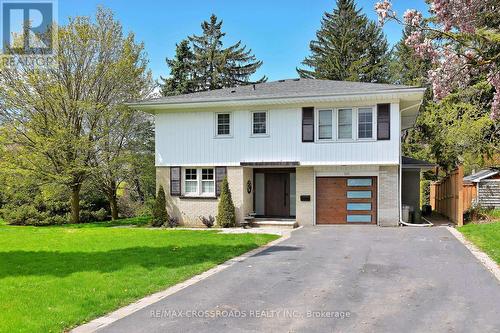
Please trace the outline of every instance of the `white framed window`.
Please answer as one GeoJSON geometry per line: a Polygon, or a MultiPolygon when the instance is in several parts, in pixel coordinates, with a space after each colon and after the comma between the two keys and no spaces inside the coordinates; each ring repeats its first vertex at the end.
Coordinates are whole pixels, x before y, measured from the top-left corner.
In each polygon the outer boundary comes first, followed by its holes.
{"type": "Polygon", "coordinates": [[[209,168],[211,169],[206,168],[208,169],[201,169],[201,176],[202,174],[201,181],[201,193],[204,194],[215,194],[215,186],[214,169],[209,168]]]}
{"type": "Polygon", "coordinates": [[[333,138],[333,110],[318,110],[318,140],[332,140],[333,138]]]}
{"type": "Polygon", "coordinates": [[[232,115],[229,111],[225,113],[215,113],[215,136],[218,137],[231,137],[232,135],[232,115]]]}
{"type": "Polygon", "coordinates": [[[252,111],[251,114],[251,136],[268,136],[269,134],[269,121],[268,112],[266,111],[252,111]]]}
{"type": "Polygon", "coordinates": [[[183,171],[184,181],[183,192],[185,196],[215,196],[215,175],[214,168],[185,168],[183,171]]]}
{"type": "Polygon", "coordinates": [[[341,108],[337,110],[338,117],[338,132],[337,130],[339,140],[353,140],[353,110],[350,108],[341,108]]]}
{"type": "Polygon", "coordinates": [[[366,108],[368,107],[362,107],[358,109],[358,131],[357,135],[358,139],[374,139],[374,127],[375,123],[374,114],[374,110],[372,107],[366,108]]]}
{"type": "Polygon", "coordinates": [[[197,173],[197,169],[185,169],[184,176],[185,181],[184,182],[184,190],[186,194],[197,194],[198,192],[198,184],[197,173]]]}

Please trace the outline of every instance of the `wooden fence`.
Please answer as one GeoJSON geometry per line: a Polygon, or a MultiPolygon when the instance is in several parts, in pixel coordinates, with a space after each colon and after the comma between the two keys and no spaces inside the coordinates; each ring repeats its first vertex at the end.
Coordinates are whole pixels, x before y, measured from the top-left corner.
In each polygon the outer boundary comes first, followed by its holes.
{"type": "Polygon", "coordinates": [[[476,183],[471,183],[467,184],[463,184],[463,208],[464,212],[468,210],[471,206],[474,200],[477,196],[477,187],[476,183]]]}
{"type": "Polygon", "coordinates": [[[452,171],[443,179],[438,182],[431,183],[430,192],[430,200],[432,209],[447,217],[459,226],[463,226],[463,213],[465,209],[464,200],[463,171],[463,167],[461,166],[452,171]]]}

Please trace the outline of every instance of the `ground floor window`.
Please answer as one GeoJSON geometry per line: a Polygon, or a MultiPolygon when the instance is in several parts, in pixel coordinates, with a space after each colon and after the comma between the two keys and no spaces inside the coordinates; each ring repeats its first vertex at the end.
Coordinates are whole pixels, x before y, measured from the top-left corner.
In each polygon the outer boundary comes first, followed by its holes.
{"type": "Polygon", "coordinates": [[[184,168],[184,195],[189,196],[215,196],[215,185],[214,168],[184,168]]]}

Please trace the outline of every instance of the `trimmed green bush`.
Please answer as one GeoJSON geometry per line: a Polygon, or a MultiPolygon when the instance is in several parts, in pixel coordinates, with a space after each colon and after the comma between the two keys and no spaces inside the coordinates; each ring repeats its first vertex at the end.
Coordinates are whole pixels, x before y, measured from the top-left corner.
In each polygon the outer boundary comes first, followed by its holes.
{"type": "Polygon", "coordinates": [[[421,206],[428,205],[430,205],[430,185],[431,181],[430,180],[422,179],[420,182],[420,190],[421,206]]]}
{"type": "Polygon", "coordinates": [[[160,184],[159,188],[158,193],[156,197],[155,203],[152,214],[152,226],[156,227],[160,227],[164,225],[168,222],[169,218],[166,208],[166,202],[165,193],[163,188],[160,184]]]}
{"type": "Polygon", "coordinates": [[[167,222],[167,226],[171,228],[175,228],[179,226],[179,219],[176,217],[169,217],[167,222]]]}
{"type": "Polygon", "coordinates": [[[234,227],[236,226],[235,208],[232,199],[231,191],[230,191],[227,179],[227,176],[223,180],[222,185],[219,203],[218,206],[218,213],[216,219],[218,226],[225,228],[234,227]]]}

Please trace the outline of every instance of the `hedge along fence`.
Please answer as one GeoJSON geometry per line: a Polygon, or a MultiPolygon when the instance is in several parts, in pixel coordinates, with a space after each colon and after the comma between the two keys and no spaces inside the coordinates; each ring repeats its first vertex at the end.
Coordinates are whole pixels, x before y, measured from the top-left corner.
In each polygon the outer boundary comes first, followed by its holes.
{"type": "Polygon", "coordinates": [[[430,200],[432,209],[447,217],[459,226],[463,226],[463,214],[467,205],[464,204],[463,168],[461,165],[459,167],[450,172],[446,177],[439,181],[431,183],[430,194],[430,200]]]}

